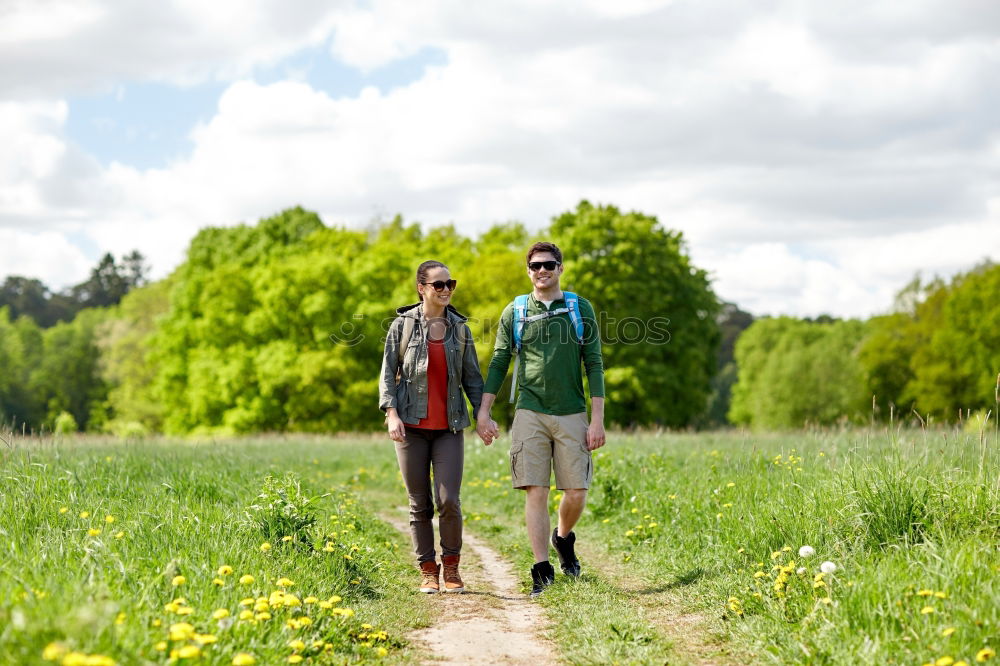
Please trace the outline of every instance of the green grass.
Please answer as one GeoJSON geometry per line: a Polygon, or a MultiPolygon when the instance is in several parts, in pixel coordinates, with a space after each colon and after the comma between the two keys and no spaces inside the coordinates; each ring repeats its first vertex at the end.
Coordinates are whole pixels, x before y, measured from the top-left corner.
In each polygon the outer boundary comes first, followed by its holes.
{"type": "Polygon", "coordinates": [[[258,664],[284,663],[293,652],[288,643],[299,638],[307,647],[297,651],[315,664],[379,659],[383,648],[390,659],[405,654],[403,635],[410,627],[427,622],[425,607],[404,582],[407,570],[398,557],[399,535],[374,517],[343,484],[353,477],[358,465],[355,442],[266,438],[252,441],[196,445],[174,442],[29,444],[3,450],[0,471],[0,664],[40,663],[44,648],[52,643],[78,655],[105,656],[120,664],[167,663],[172,650],[194,645],[203,653],[198,664],[230,664],[240,651],[254,655],[258,664]],[[238,620],[243,598],[272,597],[282,576],[294,582],[288,589],[302,605],[266,604],[270,619],[238,620]],[[201,635],[212,634],[217,642],[202,644],[192,638],[170,641],[170,625],[187,622],[201,635]],[[305,617],[312,622],[294,629],[287,622],[305,617]],[[225,608],[230,616],[219,620],[211,614],[225,608]],[[180,596],[186,601],[169,610],[165,607],[180,596]],[[295,496],[296,478],[301,483],[302,497],[295,496]],[[253,576],[254,583],[240,584],[243,575],[253,576]],[[228,576],[218,571],[223,565],[233,568],[228,576]]]}
{"type": "MultiPolygon", "coordinates": [[[[552,621],[552,636],[568,663],[682,663],[700,658],[671,640],[670,613],[652,613],[625,579],[669,598],[679,612],[698,613],[714,636],[709,642],[733,662],[782,664],[931,663],[946,656],[972,664],[1000,645],[1000,456],[996,439],[947,431],[849,431],[759,434],[610,435],[608,446],[597,453],[589,507],[576,532],[594,557],[581,581],[558,580],[540,601],[552,621]],[[835,562],[836,572],[816,578],[823,561],[835,562]],[[799,557],[803,544],[815,548],[815,556],[799,557]]],[[[188,619],[201,632],[217,635],[199,663],[229,664],[237,651],[252,652],[260,663],[284,663],[295,635],[331,643],[330,653],[310,653],[314,663],[375,660],[378,645],[388,649],[387,661],[411,661],[420,657],[405,646],[406,631],[431,621],[425,600],[412,592],[414,577],[404,539],[374,516],[406,502],[390,442],[377,440],[261,437],[255,440],[197,445],[163,441],[128,444],[82,442],[0,450],[0,663],[35,663],[52,641],[87,654],[109,655],[119,664],[166,663],[170,654],[154,650],[177,618],[163,607],[180,594],[195,611],[188,619]],[[341,596],[354,617],[331,616],[308,606],[314,625],[294,631],[284,626],[287,615],[303,609],[277,609],[272,620],[221,627],[209,614],[222,606],[235,615],[246,592],[234,580],[246,572],[256,577],[251,596],[270,595],[279,576],[290,577],[299,596],[341,596]],[[235,568],[221,589],[211,584],[224,563],[235,568]],[[363,622],[387,633],[386,640],[371,641],[363,622]],[[187,580],[176,589],[170,582],[179,574],[187,580]],[[266,537],[273,545],[267,553],[258,548],[266,537]]],[[[469,436],[462,504],[468,526],[516,564],[527,585],[531,557],[523,527],[523,494],[510,488],[505,440],[488,449],[469,436]]]]}

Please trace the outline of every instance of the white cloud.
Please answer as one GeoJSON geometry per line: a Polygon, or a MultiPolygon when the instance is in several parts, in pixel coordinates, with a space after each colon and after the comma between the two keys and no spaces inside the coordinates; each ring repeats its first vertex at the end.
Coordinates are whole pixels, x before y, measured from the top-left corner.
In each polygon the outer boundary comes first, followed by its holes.
{"type": "MultiPolygon", "coordinates": [[[[827,3],[776,2],[768,9],[717,2],[579,3],[411,3],[375,0],[362,6],[264,4],[235,15],[228,6],[179,1],[159,11],[167,27],[134,23],[148,44],[128,66],[117,61],[132,39],[119,38],[73,67],[59,48],[50,63],[37,59],[18,75],[0,69],[0,86],[48,91],[99,80],[111,85],[126,77],[234,76],[249,66],[333,36],[329,49],[343,61],[370,70],[432,46],[446,52],[447,64],[430,67],[419,81],[385,92],[370,88],[353,97],[334,97],[299,80],[260,85],[242,77],[229,83],[212,118],[192,131],[193,152],[161,169],[140,170],[120,163],[101,169],[64,138],[65,104],[16,102],[0,105],[0,140],[22,146],[16,157],[0,157],[0,228],[14,224],[84,229],[99,248],[120,253],[139,247],[161,275],[179,261],[190,237],[202,226],[250,221],[296,204],[322,212],[330,223],[364,223],[378,211],[433,223],[458,222],[471,232],[495,221],[519,219],[537,227],[583,198],[651,213],[686,234],[696,261],[713,271],[720,295],[756,312],[860,315],[886,308],[895,292],[919,269],[950,273],[1000,251],[996,241],[1000,124],[989,111],[1000,97],[1000,46],[982,24],[997,21],[1000,11],[962,16],[955,3],[924,2],[893,11],[853,1],[850,9],[863,19],[853,29],[827,3]]],[[[95,21],[102,29],[138,20],[123,9],[95,21]]],[[[65,39],[79,45],[96,35],[93,21],[65,39]]],[[[17,50],[31,54],[32,45],[18,42],[17,50]]]]}
{"type": "Polygon", "coordinates": [[[50,288],[57,289],[80,281],[82,276],[86,275],[92,263],[79,248],[75,246],[61,233],[54,231],[46,231],[35,233],[0,227],[0,276],[17,275],[32,277],[44,276],[44,281],[50,288]]]}

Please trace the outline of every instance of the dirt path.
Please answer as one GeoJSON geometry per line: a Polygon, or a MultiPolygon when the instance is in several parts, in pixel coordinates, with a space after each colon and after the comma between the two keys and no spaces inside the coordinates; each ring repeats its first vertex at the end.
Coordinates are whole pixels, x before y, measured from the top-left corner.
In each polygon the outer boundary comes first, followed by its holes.
{"type": "MultiPolygon", "coordinates": [[[[465,594],[441,593],[430,596],[429,601],[433,604],[435,621],[431,627],[416,631],[408,637],[432,655],[424,664],[529,664],[543,666],[556,664],[556,646],[541,636],[548,626],[542,609],[519,591],[518,579],[509,564],[482,541],[466,531],[464,537],[461,571],[466,588],[465,594]]],[[[390,515],[382,517],[409,537],[407,509],[400,507],[390,515]]],[[[419,579],[414,570],[414,584],[419,579]]]]}

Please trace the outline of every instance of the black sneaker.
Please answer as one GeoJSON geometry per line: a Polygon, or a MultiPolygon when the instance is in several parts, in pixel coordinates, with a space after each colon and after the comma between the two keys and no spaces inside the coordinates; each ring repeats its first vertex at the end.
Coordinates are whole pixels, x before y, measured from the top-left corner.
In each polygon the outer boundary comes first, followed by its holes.
{"type": "Polygon", "coordinates": [[[548,561],[536,563],[531,569],[532,585],[531,598],[535,598],[539,596],[547,586],[553,583],[555,574],[554,569],[548,561]]]}
{"type": "Polygon", "coordinates": [[[581,568],[580,563],[574,553],[575,533],[571,531],[566,537],[559,537],[557,528],[552,534],[551,542],[557,553],[563,573],[570,576],[579,577],[581,573],[581,568]]]}

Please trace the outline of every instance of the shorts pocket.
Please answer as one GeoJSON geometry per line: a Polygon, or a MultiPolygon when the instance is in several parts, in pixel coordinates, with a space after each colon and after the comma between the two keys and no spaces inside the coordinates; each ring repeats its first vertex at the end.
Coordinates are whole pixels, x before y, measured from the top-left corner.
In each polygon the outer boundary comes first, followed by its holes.
{"type": "Polygon", "coordinates": [[[524,442],[512,442],[510,452],[510,466],[512,481],[516,481],[519,475],[518,472],[518,466],[519,462],[523,467],[523,452],[524,442]]]}

